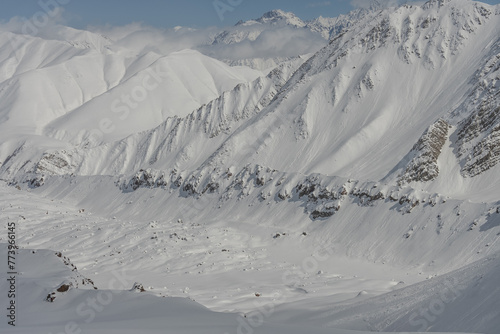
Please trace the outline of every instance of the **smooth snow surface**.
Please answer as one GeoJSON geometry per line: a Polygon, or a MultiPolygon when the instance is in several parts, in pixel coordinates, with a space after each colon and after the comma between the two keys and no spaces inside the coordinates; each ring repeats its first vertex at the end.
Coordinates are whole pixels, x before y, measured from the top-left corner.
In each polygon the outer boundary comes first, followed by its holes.
{"type": "MultiPolygon", "coordinates": [[[[210,48],[257,42],[268,34],[286,34],[283,40],[294,39],[297,32],[318,35],[323,47],[316,52],[274,57],[246,55],[219,60],[190,49],[162,53],[162,44],[154,49],[127,48],[124,43],[98,34],[58,26],[35,37],[7,31],[0,32],[0,219],[5,232],[0,233],[0,257],[6,260],[7,226],[15,222],[17,243],[17,326],[13,329],[2,314],[1,333],[311,333],[358,334],[372,332],[500,333],[500,194],[500,7],[465,0],[431,1],[421,5],[406,5],[382,9],[377,5],[334,19],[303,21],[290,12],[274,11],[215,35],[210,48]]],[[[5,314],[10,277],[5,262],[0,265],[0,291],[5,314]]]]}

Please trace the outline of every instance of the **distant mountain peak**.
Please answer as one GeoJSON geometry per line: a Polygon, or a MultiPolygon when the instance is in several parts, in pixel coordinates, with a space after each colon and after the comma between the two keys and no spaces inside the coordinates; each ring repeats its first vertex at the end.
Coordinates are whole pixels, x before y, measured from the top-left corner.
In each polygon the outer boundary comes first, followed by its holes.
{"type": "Polygon", "coordinates": [[[274,9],[276,10],[272,10],[263,14],[261,18],[261,19],[284,18],[292,16],[295,17],[295,15],[291,12],[286,12],[280,9],[274,9]]]}
{"type": "Polygon", "coordinates": [[[443,6],[445,4],[451,2],[451,0],[428,0],[423,6],[424,9],[427,9],[433,7],[437,5],[438,8],[443,6]]]}
{"type": "Polygon", "coordinates": [[[305,26],[306,24],[292,12],[286,12],[280,9],[276,9],[265,13],[259,19],[255,20],[260,23],[275,24],[283,22],[290,25],[301,27],[305,26]]]}
{"type": "Polygon", "coordinates": [[[282,27],[286,26],[294,28],[302,28],[307,27],[307,23],[303,21],[293,13],[284,11],[279,9],[275,9],[265,13],[259,18],[245,21],[239,20],[232,29],[228,29],[218,34],[214,39],[213,44],[231,44],[238,43],[244,40],[254,41],[259,36],[262,31],[269,29],[273,29],[276,27],[282,27]]]}

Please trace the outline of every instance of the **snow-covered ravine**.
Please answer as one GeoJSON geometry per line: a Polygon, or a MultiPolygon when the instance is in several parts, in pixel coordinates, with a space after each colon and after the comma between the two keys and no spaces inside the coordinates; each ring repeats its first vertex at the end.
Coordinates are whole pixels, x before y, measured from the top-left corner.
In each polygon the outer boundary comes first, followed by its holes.
{"type": "MultiPolygon", "coordinates": [[[[189,298],[215,311],[249,315],[264,314],[266,325],[279,318],[278,323],[293,323],[292,314],[300,314],[300,323],[312,326],[369,330],[383,330],[398,323],[397,330],[416,330],[415,321],[402,323],[402,316],[372,314],[375,309],[363,310],[358,315],[362,320],[364,313],[372,315],[373,319],[360,322],[343,316],[324,316],[329,310],[359,305],[359,301],[412,287],[419,282],[436,281],[449,272],[499,252],[500,216],[497,203],[476,204],[442,197],[430,202],[413,205],[403,202],[361,195],[362,189],[351,189],[336,213],[326,218],[313,219],[304,206],[310,205],[313,193],[301,199],[297,193],[284,202],[273,196],[263,201],[262,194],[273,191],[271,182],[261,187],[250,182],[245,197],[235,195],[221,202],[215,194],[182,197],[180,190],[173,187],[150,189],[141,187],[134,191],[123,191],[112,177],[55,177],[48,179],[42,187],[20,189],[0,183],[0,201],[5,204],[0,212],[1,222],[16,221],[18,244],[23,249],[49,249],[67,256],[83,276],[90,278],[99,289],[106,288],[118,273],[125,271],[127,278],[118,290],[129,290],[138,281],[151,296],[189,298]],[[263,311],[264,307],[273,308],[269,315],[263,311]]],[[[413,312],[417,298],[401,299],[407,312],[413,312]]],[[[55,303],[72,300],[76,292],[71,291],[61,295],[55,303]]],[[[44,288],[50,290],[62,283],[62,279],[44,288]]]]}
{"type": "Polygon", "coordinates": [[[388,271],[385,265],[360,259],[350,259],[334,244],[318,240],[314,231],[320,223],[312,223],[303,213],[301,208],[290,207],[291,211],[282,213],[283,219],[265,220],[261,217],[237,217],[232,207],[213,211],[213,215],[185,214],[190,206],[197,204],[189,199],[176,200],[161,190],[126,195],[109,193],[98,202],[114,202],[110,197],[121,196],[130,207],[137,203],[147,211],[154,211],[157,219],[140,219],[141,212],[129,220],[125,208],[120,216],[104,217],[94,213],[88,206],[75,206],[63,200],[52,200],[2,185],[1,200],[9,205],[1,211],[2,221],[17,221],[19,245],[25,248],[48,248],[59,251],[69,257],[83,275],[92,279],[98,287],[108,283],[112,271],[126,268],[132,277],[157,295],[190,297],[215,310],[243,312],[253,310],[255,301],[268,302],[279,299],[280,303],[335,294],[334,300],[342,300],[354,297],[363,289],[374,295],[390,290],[402,280],[413,282],[423,279],[416,268],[392,268],[388,271]],[[294,226],[290,222],[292,214],[302,216],[304,223],[294,226]],[[187,207],[170,210],[175,204],[182,205],[187,207]],[[255,293],[261,294],[257,301],[255,293]]]}
{"type": "MultiPolygon", "coordinates": [[[[369,332],[356,332],[340,329],[322,328],[318,326],[312,327],[306,323],[262,321],[257,318],[246,318],[236,313],[216,313],[187,298],[160,298],[142,290],[142,286],[136,285],[137,289],[123,289],[125,284],[130,277],[126,270],[116,271],[106,286],[96,289],[91,285],[73,288],[78,280],[83,278],[74,269],[73,265],[60,253],[47,250],[20,249],[16,256],[19,268],[15,283],[17,310],[16,326],[6,326],[3,321],[0,326],[2,333],[94,333],[98,334],[121,333],[236,333],[259,332],[284,334],[309,332],[313,333],[354,334],[365,334],[369,332]],[[52,301],[46,301],[49,297],[52,301]]],[[[5,291],[12,288],[9,281],[13,278],[5,279],[3,270],[0,288],[5,291]]],[[[3,246],[0,253],[3,259],[7,254],[3,246]]]]}

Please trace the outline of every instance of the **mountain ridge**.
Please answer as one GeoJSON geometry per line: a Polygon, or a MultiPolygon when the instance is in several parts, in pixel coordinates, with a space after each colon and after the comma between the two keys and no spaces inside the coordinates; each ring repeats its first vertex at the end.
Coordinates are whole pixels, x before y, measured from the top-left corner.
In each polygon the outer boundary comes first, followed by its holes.
{"type": "MultiPolygon", "coordinates": [[[[184,75],[182,88],[204,81],[225,84],[229,89],[211,89],[212,96],[183,113],[173,113],[149,126],[141,126],[139,119],[166,109],[178,95],[163,99],[167,89],[148,95],[150,104],[135,108],[139,116],[122,119],[125,133],[111,133],[104,140],[92,132],[93,125],[110,107],[111,99],[91,98],[92,108],[82,108],[79,120],[67,115],[77,131],[58,132],[43,123],[39,132],[22,129],[30,123],[18,121],[12,130],[1,124],[0,165],[0,198],[5,205],[0,212],[0,219],[18,219],[22,244],[40,248],[53,247],[67,255],[98,287],[110,281],[112,271],[129,267],[136,282],[156,297],[189,297],[213,310],[243,313],[238,322],[253,318],[257,300],[274,309],[263,320],[305,324],[330,330],[466,331],[493,334],[499,314],[497,285],[500,224],[500,163],[500,7],[464,0],[432,1],[419,5],[405,5],[350,14],[339,19],[343,25],[321,49],[310,56],[281,59],[272,70],[257,74],[244,67],[239,82],[232,81],[239,71],[191,50],[170,55],[179,59],[175,73],[192,73],[195,59],[214,74],[227,73],[225,79],[184,75]],[[464,293],[446,304],[437,294],[447,282],[464,293]],[[436,300],[443,302],[442,317],[422,318],[421,309],[436,306],[436,300]]],[[[128,75],[130,86],[114,85],[116,97],[144,87],[137,73],[158,61],[168,67],[167,57],[155,52],[131,56],[128,70],[119,71],[118,79],[128,75]]],[[[71,51],[83,58],[98,51],[94,49],[71,51]]],[[[2,92],[11,97],[21,93],[11,85],[2,92]]],[[[56,298],[55,304],[71,297],[74,291],[56,298]]],[[[269,20],[283,15],[276,11],[269,20]]],[[[36,71],[42,78],[48,72],[36,71]]]]}
{"type": "MultiPolygon", "coordinates": [[[[260,122],[269,116],[277,121],[285,124],[291,120],[291,114],[276,114],[276,110],[280,110],[280,105],[284,103],[289,104],[290,97],[296,95],[298,87],[304,87],[306,95],[297,98],[293,98],[292,105],[298,100],[303,101],[297,106],[293,106],[294,112],[299,117],[292,120],[292,127],[296,143],[308,143],[312,138],[313,133],[309,108],[310,102],[316,99],[320,102],[342,111],[342,117],[346,117],[346,108],[358,107],[360,101],[374,96],[374,92],[383,78],[385,69],[378,65],[368,63],[360,72],[354,67],[344,66],[338,69],[342,62],[350,63],[347,59],[352,52],[352,57],[361,57],[365,54],[387,52],[391,42],[400,45],[397,49],[398,62],[400,62],[400,71],[406,71],[406,66],[422,66],[426,68],[422,73],[434,77],[443,75],[435,71],[447,71],[446,63],[461,57],[458,53],[467,39],[465,34],[474,34],[477,29],[486,25],[486,21],[492,14],[491,10],[473,3],[467,3],[472,10],[473,16],[457,13],[452,5],[460,2],[453,2],[448,4],[451,8],[451,16],[443,16],[439,21],[426,18],[420,18],[415,22],[407,19],[422,10],[427,11],[433,8],[429,2],[420,9],[404,6],[394,10],[387,10],[386,18],[374,12],[366,20],[372,21],[375,26],[366,28],[361,24],[351,32],[341,34],[330,41],[329,45],[308,60],[293,74],[289,72],[290,80],[281,81],[280,87],[276,87],[271,100],[263,103],[265,113],[261,115],[254,115],[255,121],[260,122]],[[337,73],[340,69],[340,76],[334,76],[333,83],[334,89],[329,100],[324,101],[321,95],[330,79],[319,85],[315,82],[307,83],[314,77],[322,78],[330,72],[337,73]],[[450,17],[457,22],[451,21],[457,32],[448,36],[439,32],[440,27],[449,23],[450,17]],[[419,41],[427,40],[430,34],[434,34],[436,40],[425,50],[417,46],[419,41]],[[353,85],[355,94],[347,93],[348,89],[342,86],[346,84],[353,85]],[[412,26],[417,26],[427,32],[415,34],[412,26]],[[349,39],[346,34],[354,34],[363,36],[355,40],[349,39]],[[350,81],[342,82],[340,78],[354,75],[354,79],[350,81]],[[402,26],[398,27],[390,23],[390,19],[402,26]],[[407,44],[412,39],[412,49],[408,49],[407,44]],[[447,50],[441,47],[442,43],[449,46],[447,50]],[[455,35],[461,36],[460,40],[455,39],[455,35]],[[415,63],[421,65],[411,65],[415,63]]],[[[218,152],[227,152],[227,148],[232,147],[230,151],[237,152],[236,145],[226,142],[216,150],[204,164],[219,166],[219,163],[215,162],[218,152]]],[[[491,70],[482,75],[491,79],[491,89],[495,90],[495,54],[491,61],[487,61],[485,66],[491,70]]],[[[380,125],[388,116],[375,113],[366,130],[366,134],[373,133],[372,129],[380,125]]],[[[240,127],[238,131],[231,134],[226,140],[233,140],[244,133],[244,127],[240,127]]],[[[252,161],[247,158],[232,156],[232,161],[252,161]]],[[[388,169],[377,178],[381,179],[391,169],[388,169]]],[[[253,129],[256,123],[252,121],[247,125],[253,129]]],[[[134,170],[123,170],[119,173],[132,173],[134,170]]],[[[456,123],[453,117],[448,117],[448,122],[456,123]]],[[[342,147],[346,148],[352,144],[345,143],[342,147]]],[[[266,120],[267,125],[258,132],[272,124],[266,120]]],[[[263,165],[272,165],[274,163],[264,162],[263,165]]],[[[266,130],[269,136],[274,130],[266,130]]],[[[267,146],[263,140],[261,148],[267,146]]],[[[468,89],[464,84],[463,92],[468,89]]],[[[304,160],[311,162],[311,157],[304,160]]],[[[435,117],[429,114],[430,120],[435,117]]],[[[433,94],[430,90],[425,94],[433,94]]],[[[312,172],[322,171],[311,169],[312,172]]],[[[473,77],[473,71],[468,75],[473,77]]],[[[442,80],[442,86],[447,83],[442,80]]],[[[357,140],[355,135],[351,140],[357,140]]],[[[495,154],[492,161],[496,161],[495,154]]],[[[319,145],[318,151],[322,150],[319,145]]],[[[277,165],[278,169],[284,170],[277,165]]],[[[282,126],[277,123],[278,128],[282,126]]],[[[394,162],[393,167],[398,163],[394,162]]]]}

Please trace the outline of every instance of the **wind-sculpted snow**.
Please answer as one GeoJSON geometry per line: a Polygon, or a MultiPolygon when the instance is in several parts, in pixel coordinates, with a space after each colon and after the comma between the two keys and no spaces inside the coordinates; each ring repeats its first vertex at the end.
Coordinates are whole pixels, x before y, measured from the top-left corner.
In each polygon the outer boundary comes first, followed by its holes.
{"type": "MultiPolygon", "coordinates": [[[[479,105],[476,95],[488,103],[488,119],[494,117],[496,108],[490,103],[496,100],[495,43],[491,49],[486,47],[492,39],[497,39],[499,17],[493,7],[473,2],[452,1],[445,3],[429,3],[423,6],[404,6],[366,12],[355,19],[350,26],[332,38],[329,44],[296,69],[303,61],[302,57],[282,63],[265,78],[239,85],[185,117],[171,116],[154,129],[135,134],[121,140],[100,145],[98,141],[87,144],[89,126],[73,139],[80,147],[59,149],[33,156],[33,148],[24,147],[15,159],[7,159],[17,147],[6,154],[1,168],[8,175],[33,171],[43,174],[108,175],[129,174],[141,169],[157,169],[174,168],[181,173],[207,168],[224,170],[232,166],[240,168],[249,163],[271,166],[281,171],[338,175],[359,179],[396,181],[394,177],[385,178],[417,144],[422,133],[439,117],[453,127],[479,105]],[[470,92],[477,85],[477,94],[470,92]]],[[[81,117],[65,116],[52,123],[51,128],[76,128],[93,121],[99,123],[99,116],[90,117],[86,111],[98,112],[103,101],[111,102],[105,93],[76,111],[81,117]],[[89,120],[79,121],[84,116],[89,120]]],[[[430,177],[409,177],[408,181],[434,180],[438,174],[438,154],[431,144],[428,161],[414,160],[410,169],[430,177]]],[[[488,149],[477,149],[473,155],[490,167],[494,166],[496,150],[494,125],[492,120],[490,128],[477,131],[476,140],[491,134],[488,149]],[[488,161],[488,153],[494,157],[488,161]]],[[[113,121],[117,128],[108,138],[145,129],[144,122],[137,119],[139,113],[129,119],[113,121]]],[[[65,139],[71,132],[46,130],[54,138],[65,139]]],[[[439,137],[439,147],[445,139],[455,140],[454,134],[439,137]]],[[[150,109],[153,114],[161,108],[161,103],[150,109]]],[[[466,122],[461,128],[469,129],[466,122]]],[[[135,80],[133,75],[127,82],[135,80]]]]}
{"type": "Polygon", "coordinates": [[[382,179],[411,149],[425,130],[439,117],[454,125],[458,122],[450,116],[456,106],[466,99],[471,88],[469,79],[491,54],[487,45],[498,36],[499,18],[491,7],[476,3],[454,1],[440,4],[429,3],[422,7],[408,5],[370,13],[358,23],[332,38],[329,44],[304,63],[284,85],[273,101],[252,123],[248,122],[222,145],[209,160],[215,165],[223,165],[227,161],[254,161],[283,170],[341,175],[361,179],[382,179]],[[292,155],[275,154],[286,148],[292,155]],[[252,141],[247,139],[257,136],[258,140],[252,141]]]}
{"type": "Polygon", "coordinates": [[[330,318],[337,318],[329,323],[332,326],[348,327],[349,323],[357,323],[354,315],[363,313],[366,328],[375,331],[399,331],[406,330],[411,332],[418,331],[424,332],[433,331],[452,331],[457,328],[469,332],[495,333],[500,324],[498,320],[499,312],[494,299],[498,292],[497,276],[500,268],[499,261],[499,254],[497,253],[441,277],[434,277],[418,284],[404,287],[395,291],[347,306],[338,306],[318,317],[327,323],[330,318]],[[484,307],[479,310],[472,306],[477,302],[481,303],[484,307]]]}
{"type": "MultiPolygon", "coordinates": [[[[154,129],[130,136],[123,140],[98,146],[94,148],[80,148],[63,150],[44,155],[42,159],[33,166],[33,162],[26,162],[22,168],[24,172],[34,172],[50,175],[64,175],[71,174],[88,175],[105,174],[116,175],[124,173],[130,173],[142,167],[156,166],[161,167],[167,165],[183,170],[194,168],[210,156],[210,147],[216,147],[245,121],[257,114],[270,102],[276,93],[274,85],[270,79],[262,77],[251,83],[241,84],[183,118],[177,117],[171,117],[154,129]],[[96,164],[96,159],[101,162],[96,164]]],[[[2,167],[6,170],[12,162],[6,161],[2,167]]]]}
{"type": "MultiPolygon", "coordinates": [[[[266,74],[243,67],[233,67],[189,49],[166,56],[152,52],[137,54],[105,38],[67,31],[59,39],[27,38],[18,59],[0,47],[0,98],[0,220],[19,222],[19,245],[64,253],[84,276],[63,274],[41,287],[26,286],[34,294],[23,293],[23,299],[34,302],[26,314],[44,318],[50,307],[94,334],[138,316],[138,326],[117,327],[134,333],[148,327],[152,333],[184,327],[195,314],[213,320],[213,328],[200,320],[191,332],[214,328],[213,332],[336,333],[344,330],[467,331],[495,334],[499,309],[497,284],[500,225],[499,179],[500,143],[499,75],[500,67],[500,7],[463,0],[432,1],[425,4],[360,10],[334,20],[319,18],[308,23],[278,10],[258,20],[239,23],[231,32],[249,32],[218,36],[221,44],[252,42],[254,27],[290,34],[294,24],[307,30],[311,22],[319,23],[316,33],[324,36],[328,25],[332,35],[327,45],[312,55],[289,58],[240,57],[236,64],[266,68],[266,74]],[[113,297],[89,326],[74,310],[98,294],[90,282],[101,288],[114,279],[111,272],[129,269],[132,280],[121,287],[100,292],[113,297]],[[448,281],[459,287],[460,297],[440,299],[448,281]],[[189,314],[188,322],[169,315],[180,308],[189,314]],[[126,99],[145,91],[144,105],[126,99]],[[205,309],[189,299],[217,311],[241,313],[218,314],[205,309]],[[159,79],[157,89],[146,89],[154,78],[159,79]]],[[[61,329],[48,324],[43,328],[56,333],[61,329]]]]}
{"type": "MultiPolygon", "coordinates": [[[[107,48],[83,48],[77,42],[37,38],[5,32],[0,32],[0,65],[2,76],[0,80],[0,95],[3,101],[0,107],[0,119],[5,130],[4,134],[11,128],[18,127],[16,134],[43,134],[78,145],[89,131],[100,129],[100,123],[104,118],[114,121],[114,134],[106,132],[106,136],[119,139],[138,131],[149,129],[161,123],[166,117],[176,115],[183,116],[216,98],[223,92],[231,89],[238,84],[254,80],[263,73],[240,67],[232,68],[194,51],[185,51],[165,56],[151,52],[137,55],[133,51],[116,48],[112,45],[107,48]],[[129,125],[130,121],[135,124],[132,130],[129,125]],[[125,107],[128,112],[124,122],[125,107]],[[192,77],[186,75],[190,70],[192,77]],[[149,88],[145,94],[145,86],[149,88]]],[[[89,32],[79,38],[99,39],[89,32]]]]}

